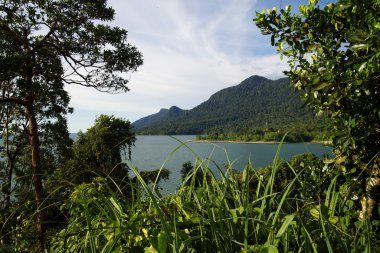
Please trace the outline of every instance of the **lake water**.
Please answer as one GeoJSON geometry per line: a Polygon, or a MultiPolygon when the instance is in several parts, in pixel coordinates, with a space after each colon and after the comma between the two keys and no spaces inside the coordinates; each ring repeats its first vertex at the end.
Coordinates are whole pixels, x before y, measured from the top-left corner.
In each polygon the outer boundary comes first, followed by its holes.
{"type": "MultiPolygon", "coordinates": [[[[260,168],[268,165],[272,163],[278,148],[278,144],[219,143],[208,143],[194,142],[196,136],[187,135],[185,136],[138,136],[135,145],[132,149],[132,159],[131,163],[140,170],[152,170],[157,169],[163,166],[171,172],[169,180],[161,183],[163,189],[163,193],[174,192],[181,183],[181,175],[180,173],[183,163],[189,161],[193,164],[197,156],[206,161],[213,161],[221,167],[225,164],[229,164],[233,163],[233,168],[237,170],[242,170],[250,160],[254,168],[260,168]]],[[[284,143],[280,151],[280,160],[289,160],[292,156],[303,153],[312,153],[322,158],[327,155],[332,157],[332,148],[321,144],[313,143],[284,143]]],[[[210,165],[211,168],[216,170],[215,166],[210,165]]]]}

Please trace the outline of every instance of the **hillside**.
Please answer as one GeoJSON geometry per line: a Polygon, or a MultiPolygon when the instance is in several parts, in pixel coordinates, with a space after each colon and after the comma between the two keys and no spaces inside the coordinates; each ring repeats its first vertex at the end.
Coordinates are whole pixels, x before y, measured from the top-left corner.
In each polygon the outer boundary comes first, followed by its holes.
{"type": "Polygon", "coordinates": [[[138,129],[145,128],[166,120],[169,118],[175,119],[181,117],[186,111],[181,109],[181,108],[174,106],[173,106],[168,109],[162,108],[158,113],[144,117],[134,122],[133,123],[135,129],[138,129]]]}
{"type": "MultiPolygon", "coordinates": [[[[208,134],[216,132],[239,132],[246,131],[250,129],[263,130],[267,129],[308,133],[321,132],[325,125],[324,119],[316,118],[314,113],[309,109],[303,106],[302,102],[299,98],[299,93],[289,86],[289,82],[288,78],[273,80],[258,76],[251,76],[238,85],[224,89],[214,94],[206,101],[192,109],[187,111],[182,111],[177,115],[166,113],[165,116],[157,117],[157,114],[145,118],[152,119],[160,119],[151,124],[147,124],[143,127],[135,126],[139,134],[208,134]]],[[[158,115],[165,115],[162,112],[158,115]]]]}

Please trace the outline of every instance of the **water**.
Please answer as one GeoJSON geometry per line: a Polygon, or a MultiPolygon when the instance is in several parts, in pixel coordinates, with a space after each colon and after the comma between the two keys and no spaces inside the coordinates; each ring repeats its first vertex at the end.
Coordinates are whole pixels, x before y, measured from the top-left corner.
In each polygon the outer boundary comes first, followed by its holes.
{"type": "MultiPolygon", "coordinates": [[[[132,150],[132,164],[140,170],[152,170],[160,168],[162,166],[171,172],[169,180],[160,183],[164,193],[173,192],[177,189],[181,182],[181,176],[180,171],[184,162],[191,161],[193,165],[197,156],[207,161],[208,160],[214,161],[218,166],[223,167],[223,164],[229,164],[233,163],[233,168],[241,171],[247,164],[250,160],[255,168],[260,168],[268,165],[272,163],[278,148],[278,144],[257,144],[235,143],[207,143],[193,142],[196,136],[187,135],[185,136],[175,136],[176,139],[168,136],[137,136],[137,140],[132,150]],[[186,147],[182,142],[186,142],[186,147]]],[[[321,158],[326,155],[332,156],[332,148],[314,143],[293,143],[291,144],[283,144],[280,153],[280,160],[289,160],[292,156],[303,153],[312,153],[321,158]]],[[[209,167],[216,171],[216,167],[211,164],[209,167]]]]}

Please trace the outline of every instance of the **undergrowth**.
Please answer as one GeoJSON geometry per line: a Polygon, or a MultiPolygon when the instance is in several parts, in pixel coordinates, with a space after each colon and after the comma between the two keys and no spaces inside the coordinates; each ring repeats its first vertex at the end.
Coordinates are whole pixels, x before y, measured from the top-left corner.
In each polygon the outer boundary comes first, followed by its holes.
{"type": "Polygon", "coordinates": [[[272,165],[263,169],[254,169],[250,163],[240,172],[234,170],[233,163],[210,170],[210,159],[196,158],[192,169],[184,178],[182,186],[173,194],[161,196],[154,186],[147,185],[134,166],[129,165],[138,180],[131,185],[131,194],[126,195],[111,179],[97,178],[91,183],[79,185],[62,208],[69,210],[70,216],[66,227],[54,236],[51,242],[50,252],[231,252],[379,252],[379,220],[358,219],[360,209],[357,201],[350,190],[351,185],[346,184],[343,176],[310,154],[297,157],[288,162],[280,162],[279,157],[280,145],[272,165]]]}

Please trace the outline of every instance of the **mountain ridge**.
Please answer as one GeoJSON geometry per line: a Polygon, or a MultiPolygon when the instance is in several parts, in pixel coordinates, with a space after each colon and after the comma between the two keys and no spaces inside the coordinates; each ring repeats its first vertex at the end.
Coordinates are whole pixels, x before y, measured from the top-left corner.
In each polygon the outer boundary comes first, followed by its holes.
{"type": "MultiPolygon", "coordinates": [[[[138,134],[208,134],[214,132],[236,132],[243,131],[247,129],[275,129],[310,132],[315,131],[321,131],[325,125],[321,119],[315,117],[315,113],[305,106],[299,98],[301,94],[289,85],[289,79],[285,77],[275,80],[271,80],[261,76],[255,75],[247,78],[237,85],[225,88],[211,95],[209,99],[189,110],[183,110],[177,107],[181,111],[176,114],[172,113],[160,114],[159,120],[140,128],[135,126],[138,134]]],[[[157,113],[146,117],[152,117],[157,119],[157,113]]]]}
{"type": "Polygon", "coordinates": [[[172,106],[168,109],[165,108],[161,108],[159,112],[151,115],[146,116],[132,123],[135,129],[139,129],[143,128],[148,127],[157,123],[168,117],[173,117],[178,116],[182,114],[186,111],[176,106],[172,106]]]}

